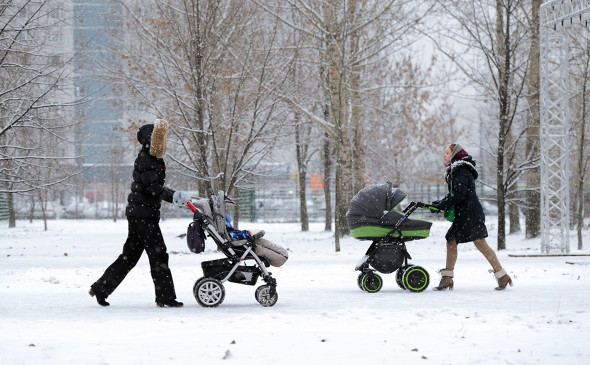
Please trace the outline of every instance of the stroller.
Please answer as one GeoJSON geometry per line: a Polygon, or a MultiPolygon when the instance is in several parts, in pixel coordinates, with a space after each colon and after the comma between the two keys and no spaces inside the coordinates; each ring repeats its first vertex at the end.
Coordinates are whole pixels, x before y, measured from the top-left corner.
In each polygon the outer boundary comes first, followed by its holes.
{"type": "Polygon", "coordinates": [[[187,233],[187,243],[191,251],[198,253],[204,251],[204,242],[206,235],[212,238],[220,251],[224,254],[226,258],[201,262],[203,276],[196,281],[193,288],[194,297],[202,307],[217,307],[223,302],[225,295],[224,283],[228,281],[236,283],[255,286],[260,275],[266,284],[258,287],[255,292],[255,298],[262,306],[269,307],[274,305],[278,299],[276,288],[277,284],[271,273],[266,268],[270,266],[281,266],[288,259],[288,253],[285,249],[262,238],[265,232],[263,230],[244,239],[232,241],[226,226],[225,203],[234,203],[226,195],[222,191],[208,199],[200,198],[186,204],[194,214],[193,221],[189,226],[187,233]],[[195,240],[200,243],[195,246],[195,240]]]}
{"type": "Polygon", "coordinates": [[[392,273],[397,270],[396,277],[396,283],[400,288],[414,292],[421,292],[429,286],[429,274],[423,267],[409,264],[407,260],[412,259],[407,250],[405,243],[412,240],[422,239],[428,237],[432,223],[417,219],[408,218],[417,208],[429,208],[430,205],[418,202],[412,202],[401,212],[395,209],[406,197],[405,192],[393,187],[389,181],[384,184],[369,185],[361,190],[353,197],[346,215],[347,222],[352,236],[360,240],[371,240],[372,242],[366,253],[357,264],[355,269],[361,272],[358,277],[357,284],[361,289],[370,293],[378,292],[382,287],[382,278],[376,272],[387,274],[392,273]]]}

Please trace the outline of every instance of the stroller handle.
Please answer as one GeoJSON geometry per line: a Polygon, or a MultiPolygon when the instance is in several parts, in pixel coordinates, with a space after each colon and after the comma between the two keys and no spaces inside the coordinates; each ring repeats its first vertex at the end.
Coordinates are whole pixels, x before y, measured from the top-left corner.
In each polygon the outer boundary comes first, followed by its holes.
{"type": "Polygon", "coordinates": [[[188,201],[186,204],[187,207],[192,211],[194,215],[193,219],[196,221],[196,220],[200,220],[203,216],[202,212],[197,209],[192,203],[193,202],[188,201]]]}
{"type": "Polygon", "coordinates": [[[186,204],[189,209],[194,213],[196,213],[198,209],[197,209],[189,200],[186,204]]]}

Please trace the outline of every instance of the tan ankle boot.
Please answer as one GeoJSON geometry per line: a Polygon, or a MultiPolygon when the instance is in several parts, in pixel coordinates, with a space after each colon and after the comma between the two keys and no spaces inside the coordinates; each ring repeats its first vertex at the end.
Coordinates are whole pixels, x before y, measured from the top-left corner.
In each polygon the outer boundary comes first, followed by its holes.
{"type": "Polygon", "coordinates": [[[490,272],[493,272],[498,282],[498,287],[495,288],[495,290],[504,290],[507,286],[508,285],[513,286],[512,280],[505,270],[506,269],[502,269],[500,270],[495,272],[491,269],[490,272]]]}
{"type": "Polygon", "coordinates": [[[438,286],[433,289],[437,291],[441,291],[448,290],[446,289],[452,290],[454,286],[454,284],[453,280],[454,274],[453,270],[449,270],[445,268],[438,271],[442,276],[441,280],[438,286]]]}

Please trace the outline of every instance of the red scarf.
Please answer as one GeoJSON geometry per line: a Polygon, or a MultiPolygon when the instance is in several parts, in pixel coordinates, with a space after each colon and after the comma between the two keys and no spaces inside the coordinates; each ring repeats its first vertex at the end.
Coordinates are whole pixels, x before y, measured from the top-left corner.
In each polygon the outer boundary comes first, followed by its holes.
{"type": "Polygon", "coordinates": [[[447,167],[451,166],[451,164],[465,157],[469,156],[469,154],[464,150],[466,149],[461,149],[451,160],[450,162],[444,164],[447,167]]]}
{"type": "Polygon", "coordinates": [[[468,153],[464,150],[466,149],[461,149],[453,158],[451,161],[451,164],[456,161],[468,156],[468,153]]]}

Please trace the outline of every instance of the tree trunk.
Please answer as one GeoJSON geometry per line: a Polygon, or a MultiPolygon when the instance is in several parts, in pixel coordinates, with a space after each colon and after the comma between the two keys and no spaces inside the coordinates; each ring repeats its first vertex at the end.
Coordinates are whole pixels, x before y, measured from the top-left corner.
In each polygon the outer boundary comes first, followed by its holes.
{"type": "MultiPolygon", "coordinates": [[[[194,107],[195,115],[196,132],[195,139],[199,152],[200,158],[197,164],[199,167],[203,176],[207,177],[211,176],[208,163],[209,159],[207,155],[208,144],[207,139],[203,131],[205,131],[205,104],[204,89],[203,58],[207,41],[202,39],[201,33],[202,31],[200,8],[198,2],[194,8],[195,12],[191,14],[188,24],[192,26],[191,33],[191,48],[193,52],[190,59],[191,74],[194,76],[193,83],[194,81],[195,103],[194,107]]],[[[216,193],[214,182],[209,179],[205,181],[201,180],[198,183],[199,194],[206,198],[216,193]]],[[[215,94],[215,90],[211,90],[211,94],[215,94]]],[[[216,120],[210,122],[213,124],[216,120]]]]}
{"type": "Polygon", "coordinates": [[[299,198],[300,208],[301,230],[304,231],[309,231],[309,221],[307,209],[306,186],[306,174],[307,170],[306,166],[305,157],[304,146],[302,146],[300,126],[300,118],[299,113],[295,113],[295,128],[296,150],[296,156],[298,172],[298,176],[299,198]]]}
{"type": "Polygon", "coordinates": [[[346,214],[349,204],[353,197],[352,190],[352,182],[353,178],[352,169],[352,160],[350,144],[345,144],[344,141],[347,137],[342,138],[342,146],[339,150],[339,155],[336,170],[336,180],[335,184],[336,188],[336,210],[335,214],[336,226],[336,233],[341,237],[350,233],[346,220],[346,214]]]}
{"type": "MultiPolygon", "coordinates": [[[[504,185],[504,164],[506,137],[509,132],[508,128],[509,98],[508,90],[510,65],[509,42],[509,37],[508,33],[504,34],[504,24],[503,20],[504,14],[503,0],[496,0],[496,39],[498,50],[498,65],[499,95],[499,126],[497,156],[497,189],[498,211],[498,236],[497,249],[501,250],[506,248],[506,234],[505,229],[506,219],[505,215],[506,207],[506,193],[504,185]]],[[[509,15],[507,19],[506,29],[509,29],[509,15]]]]}
{"type": "Polygon", "coordinates": [[[117,223],[118,213],[118,179],[119,181],[118,175],[117,166],[113,166],[113,164],[112,163],[110,167],[111,169],[112,174],[111,187],[111,196],[112,208],[111,212],[113,220],[113,222],[117,223]]]}
{"type": "MultiPolygon", "coordinates": [[[[347,235],[349,232],[348,226],[346,220],[346,213],[348,209],[348,206],[352,198],[352,182],[353,178],[352,156],[349,135],[344,131],[340,131],[341,138],[339,138],[339,142],[337,148],[337,155],[336,176],[335,185],[336,189],[335,194],[335,225],[336,235],[340,237],[347,235]]],[[[339,251],[339,246],[337,251],[339,251]]]]}
{"type": "MultiPolygon", "coordinates": [[[[324,136],[323,154],[324,178],[324,184],[325,216],[325,231],[332,231],[332,211],[331,188],[331,180],[332,160],[331,145],[329,135],[328,137],[327,132],[324,136]]],[[[325,116],[330,115],[326,110],[325,116]]]]}
{"type": "MultiPolygon", "coordinates": [[[[333,146],[332,140],[328,132],[324,132],[323,149],[323,159],[324,179],[323,183],[324,189],[325,213],[325,231],[332,231],[332,210],[331,187],[331,182],[333,159],[335,152],[335,148],[331,147],[333,146]]],[[[321,80],[323,80],[320,87],[323,91],[324,102],[323,109],[323,117],[326,121],[330,120],[330,110],[329,101],[330,99],[325,86],[328,82],[328,75],[324,66],[324,62],[320,66],[320,72],[322,76],[321,80]]]]}
{"type": "Polygon", "coordinates": [[[588,86],[588,75],[590,59],[590,48],[587,47],[586,54],[586,61],[582,94],[582,112],[580,130],[579,132],[580,136],[578,148],[578,182],[577,186],[578,196],[578,207],[576,216],[577,220],[577,228],[578,250],[583,250],[583,241],[582,234],[584,219],[584,180],[586,169],[585,157],[587,159],[587,153],[585,153],[585,140],[586,118],[586,98],[588,86]]]}
{"type": "Polygon", "coordinates": [[[30,203],[29,216],[29,223],[32,223],[34,218],[35,208],[35,199],[33,195],[31,193],[30,198],[30,200],[29,205],[30,203]]]}
{"type": "Polygon", "coordinates": [[[13,193],[9,192],[5,195],[7,195],[7,201],[9,216],[8,222],[9,224],[9,228],[15,228],[16,226],[16,215],[14,205],[14,198],[13,193]]]}
{"type": "MultiPolygon", "coordinates": [[[[527,98],[531,117],[527,130],[526,151],[526,156],[528,160],[538,159],[540,151],[540,55],[539,47],[540,31],[540,6],[543,0],[532,0],[532,33],[531,46],[529,54],[530,63],[528,77],[528,88],[529,90],[527,98]]],[[[525,234],[526,238],[534,238],[540,235],[541,208],[540,189],[540,167],[535,167],[528,170],[525,176],[527,189],[526,197],[525,220],[525,234]]]]}
{"type": "Polygon", "coordinates": [[[41,190],[37,190],[39,198],[39,205],[41,209],[43,222],[44,222],[44,231],[47,231],[47,216],[46,212],[47,208],[47,200],[48,200],[47,196],[43,197],[43,191],[41,190]]]}
{"type": "Polygon", "coordinates": [[[518,204],[514,203],[510,203],[512,204],[509,204],[509,219],[510,223],[509,228],[509,233],[511,234],[519,232],[521,230],[519,216],[519,209],[518,204]]]}
{"type": "Polygon", "coordinates": [[[505,229],[506,220],[505,213],[506,209],[505,198],[505,194],[503,180],[504,159],[503,156],[504,151],[502,138],[501,136],[498,146],[497,169],[497,193],[498,215],[498,234],[497,249],[501,250],[506,248],[505,242],[505,238],[506,234],[505,229]]]}
{"type": "Polygon", "coordinates": [[[336,20],[334,12],[335,6],[325,3],[324,9],[325,22],[328,34],[327,49],[327,54],[329,62],[327,73],[328,79],[327,85],[329,92],[332,122],[336,126],[335,137],[335,143],[337,160],[336,165],[335,198],[335,235],[336,239],[335,246],[336,252],[340,251],[339,238],[349,233],[345,217],[352,194],[353,183],[352,174],[353,169],[352,162],[352,141],[350,137],[348,109],[349,105],[345,90],[347,73],[345,69],[343,55],[345,51],[344,41],[336,20]]]}
{"type": "MultiPolygon", "coordinates": [[[[351,147],[352,151],[353,166],[352,189],[352,197],[365,186],[365,166],[364,151],[363,128],[363,112],[361,106],[362,102],[361,83],[362,65],[352,67],[351,74],[349,100],[351,112],[351,125],[353,129],[353,139],[351,147]]],[[[356,32],[351,35],[351,53],[356,54],[359,50],[359,34],[356,32]]],[[[349,9],[351,18],[356,10],[356,2],[349,9]]]]}
{"type": "MultiPolygon", "coordinates": [[[[508,207],[509,231],[510,234],[516,233],[520,231],[519,208],[516,200],[518,199],[517,184],[514,184],[512,188],[505,192],[507,197],[508,207]]],[[[505,161],[508,161],[507,165],[507,176],[511,176],[516,175],[516,173],[514,165],[517,158],[514,149],[510,149],[506,154],[505,161]]],[[[507,131],[505,142],[505,146],[512,146],[514,143],[514,139],[511,131],[507,131]]],[[[511,186],[508,182],[504,185],[511,186]]]]}
{"type": "Polygon", "coordinates": [[[235,199],[233,200],[235,201],[233,216],[234,227],[237,231],[239,228],[240,218],[240,207],[241,203],[240,194],[240,189],[236,186],[234,192],[235,199]]]}

